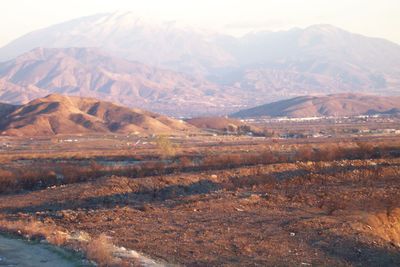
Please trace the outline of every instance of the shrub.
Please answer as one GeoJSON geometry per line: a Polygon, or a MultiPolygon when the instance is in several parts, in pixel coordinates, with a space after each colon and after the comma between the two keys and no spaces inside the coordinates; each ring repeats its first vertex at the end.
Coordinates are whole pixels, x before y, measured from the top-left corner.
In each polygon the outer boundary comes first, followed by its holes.
{"type": "Polygon", "coordinates": [[[100,266],[112,266],[116,263],[112,254],[114,249],[114,247],[110,240],[111,239],[104,234],[101,234],[96,238],[90,241],[87,246],[86,251],[86,253],[89,259],[93,260],[100,266]]]}
{"type": "Polygon", "coordinates": [[[307,161],[312,160],[314,155],[313,151],[311,147],[307,146],[308,147],[301,147],[296,153],[296,159],[302,161],[307,161]]]}
{"type": "Polygon", "coordinates": [[[362,159],[371,157],[374,148],[373,147],[370,143],[362,142],[357,142],[356,144],[358,148],[358,157],[362,159]]]}
{"type": "Polygon", "coordinates": [[[176,152],[176,146],[165,136],[158,136],[156,139],[156,143],[161,155],[161,157],[165,158],[175,156],[176,152]]]}

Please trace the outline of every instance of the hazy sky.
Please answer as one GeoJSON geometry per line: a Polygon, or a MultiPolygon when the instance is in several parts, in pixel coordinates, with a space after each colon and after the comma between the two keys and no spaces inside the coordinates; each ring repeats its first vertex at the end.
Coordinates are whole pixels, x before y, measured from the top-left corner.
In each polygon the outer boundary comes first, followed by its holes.
{"type": "Polygon", "coordinates": [[[123,11],[132,11],[143,17],[157,18],[163,20],[176,20],[237,35],[250,31],[287,29],[295,26],[304,27],[312,24],[327,23],[355,32],[370,36],[385,38],[400,44],[400,0],[142,0],[138,1],[134,0],[1,0],[2,10],[0,17],[0,47],[25,33],[71,19],[83,16],[106,12],[123,11]]]}

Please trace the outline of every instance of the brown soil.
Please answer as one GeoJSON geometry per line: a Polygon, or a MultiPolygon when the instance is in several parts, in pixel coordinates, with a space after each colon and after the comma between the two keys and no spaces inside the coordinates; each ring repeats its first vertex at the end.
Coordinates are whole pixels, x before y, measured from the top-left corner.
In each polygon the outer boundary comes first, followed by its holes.
{"type": "Polygon", "coordinates": [[[175,174],[134,179],[114,176],[92,181],[55,187],[39,191],[0,197],[0,219],[24,221],[33,220],[55,225],[68,232],[84,231],[93,236],[104,234],[111,236],[115,244],[142,252],[153,258],[172,263],[196,266],[400,266],[400,256],[400,159],[368,160],[284,163],[205,172],[175,174]]]}

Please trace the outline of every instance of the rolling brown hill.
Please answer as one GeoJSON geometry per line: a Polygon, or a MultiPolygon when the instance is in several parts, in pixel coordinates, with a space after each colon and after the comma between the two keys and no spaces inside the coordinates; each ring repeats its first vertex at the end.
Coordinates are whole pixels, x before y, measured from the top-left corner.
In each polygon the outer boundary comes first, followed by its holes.
{"type": "Polygon", "coordinates": [[[116,105],[112,103],[89,98],[72,97],[53,94],[40,99],[36,99],[24,105],[19,106],[15,106],[4,104],[0,105],[0,113],[2,113],[0,121],[0,130],[3,135],[30,136],[40,136],[60,134],[92,134],[103,133],[101,134],[113,133],[147,135],[148,134],[177,134],[188,132],[196,131],[196,128],[182,121],[173,119],[165,116],[138,109],[132,109],[116,105]]]}
{"type": "Polygon", "coordinates": [[[242,118],[249,117],[259,117],[263,116],[276,117],[308,117],[331,116],[348,116],[389,113],[396,113],[400,112],[400,97],[387,97],[370,95],[354,94],[334,94],[336,95],[318,96],[304,96],[275,102],[245,110],[232,114],[232,117],[238,117],[242,118]]]}

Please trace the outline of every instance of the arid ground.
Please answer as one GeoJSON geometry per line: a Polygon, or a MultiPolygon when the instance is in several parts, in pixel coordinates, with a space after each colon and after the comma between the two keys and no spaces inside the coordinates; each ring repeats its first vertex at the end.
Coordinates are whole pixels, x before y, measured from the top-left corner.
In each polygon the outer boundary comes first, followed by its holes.
{"type": "Polygon", "coordinates": [[[249,137],[205,136],[158,139],[134,139],[120,136],[82,137],[58,137],[26,140],[14,138],[4,138],[1,142],[9,144],[1,152],[0,209],[0,224],[2,231],[23,235],[32,239],[44,239],[53,244],[76,249],[104,266],[145,265],[144,261],[115,253],[115,247],[136,251],[160,264],[192,266],[400,266],[400,138],[395,136],[348,138],[317,138],[282,140],[249,137]]]}

